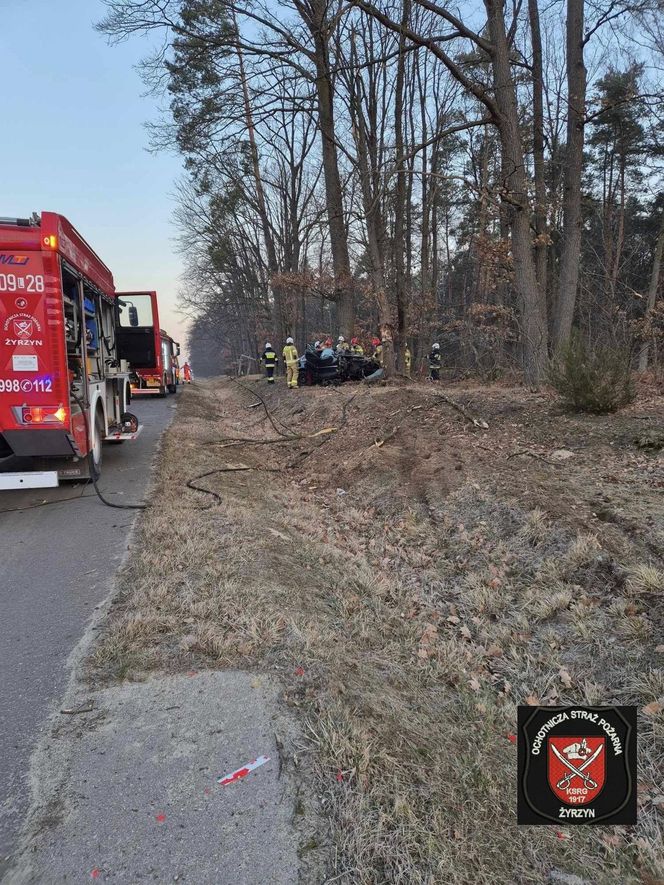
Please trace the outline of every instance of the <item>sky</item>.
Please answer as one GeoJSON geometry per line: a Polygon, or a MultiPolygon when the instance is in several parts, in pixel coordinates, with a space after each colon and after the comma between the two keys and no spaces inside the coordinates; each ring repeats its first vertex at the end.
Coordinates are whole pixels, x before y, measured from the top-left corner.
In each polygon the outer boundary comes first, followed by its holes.
{"type": "Polygon", "coordinates": [[[0,216],[27,217],[34,211],[54,211],[66,216],[111,269],[118,291],[157,289],[159,297],[161,326],[185,346],[187,321],[177,313],[177,292],[182,286],[182,262],[174,247],[176,232],[172,222],[174,184],[183,172],[180,159],[173,155],[148,153],[149,136],[144,123],[159,118],[159,99],[149,96],[134,65],[151,49],[147,38],[139,37],[112,47],[92,26],[105,14],[102,0],[0,0],[0,62],[3,83],[0,128],[0,216]]]}

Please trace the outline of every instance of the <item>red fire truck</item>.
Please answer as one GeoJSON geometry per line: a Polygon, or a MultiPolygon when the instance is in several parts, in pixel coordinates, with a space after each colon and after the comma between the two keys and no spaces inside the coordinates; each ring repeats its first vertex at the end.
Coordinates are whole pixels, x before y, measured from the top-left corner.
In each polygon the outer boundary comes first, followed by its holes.
{"type": "Polygon", "coordinates": [[[180,345],[169,336],[160,326],[157,293],[151,292],[118,293],[119,301],[119,323],[118,336],[122,351],[132,366],[131,383],[132,395],[159,395],[163,396],[167,393],[175,393],[180,382],[178,359],[180,352],[180,345]]]}
{"type": "Polygon", "coordinates": [[[0,489],[56,487],[61,479],[97,478],[101,470],[103,441],[134,440],[141,429],[136,418],[126,410],[130,399],[129,366],[120,350],[117,331],[118,303],[111,272],[65,217],[48,211],[33,220],[0,218],[0,489]]]}

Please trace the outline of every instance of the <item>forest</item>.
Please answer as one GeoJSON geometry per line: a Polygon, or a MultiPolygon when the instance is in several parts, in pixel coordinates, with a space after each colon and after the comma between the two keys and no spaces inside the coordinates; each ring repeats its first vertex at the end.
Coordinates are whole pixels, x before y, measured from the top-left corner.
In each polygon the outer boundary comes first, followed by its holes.
{"type": "Polygon", "coordinates": [[[178,184],[176,215],[180,248],[186,263],[180,306],[192,320],[191,352],[202,374],[233,371],[240,356],[258,357],[266,340],[281,342],[291,334],[300,348],[323,334],[382,338],[387,375],[400,372],[406,343],[418,368],[433,340],[440,341],[446,363],[460,373],[492,380],[508,373],[535,387],[545,380],[550,362],[574,336],[588,348],[624,355],[633,370],[659,367],[664,329],[660,269],[664,244],[664,23],[661,0],[567,0],[455,5],[431,0],[289,0],[285,2],[206,0],[107,0],[107,15],[98,27],[111,41],[153,34],[155,51],[141,63],[145,81],[163,100],[164,115],[150,128],[153,149],[178,151],[187,173],[178,184]]]}

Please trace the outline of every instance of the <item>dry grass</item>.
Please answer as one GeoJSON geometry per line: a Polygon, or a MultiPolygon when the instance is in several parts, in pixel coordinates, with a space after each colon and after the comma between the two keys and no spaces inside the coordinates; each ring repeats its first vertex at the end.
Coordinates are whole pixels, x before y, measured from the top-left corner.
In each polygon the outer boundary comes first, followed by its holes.
{"type": "MultiPolygon", "coordinates": [[[[315,450],[313,444],[241,449],[241,461],[260,467],[298,463],[280,474],[230,473],[204,480],[224,498],[219,506],[184,488],[185,479],[232,460],[204,443],[227,436],[274,437],[249,394],[227,385],[188,389],[165,445],[155,506],[145,513],[107,630],[89,665],[95,678],[139,678],[146,670],[219,666],[276,668],[284,682],[284,699],[301,718],[335,839],[329,875],[345,883],[540,883],[555,869],[578,874],[595,883],[628,883],[663,874],[661,815],[655,801],[664,779],[662,714],[642,718],[640,725],[640,824],[616,830],[608,842],[604,829],[568,828],[569,840],[547,827],[517,828],[515,820],[516,748],[512,742],[518,702],[646,704],[664,695],[664,676],[654,648],[662,628],[661,571],[638,560],[616,563],[596,531],[583,531],[539,506],[528,506],[536,479],[523,467],[524,498],[516,482],[509,493],[496,490],[505,477],[492,453],[496,482],[478,485],[478,465],[469,457],[457,471],[458,415],[425,421],[429,402],[405,395],[401,410],[417,408],[418,427],[381,448],[369,448],[383,426],[395,424],[391,391],[366,394],[345,431],[315,450]],[[435,444],[448,461],[430,457],[435,444]]],[[[278,390],[271,392],[274,412],[288,424],[316,429],[338,417],[343,397],[336,391],[302,391],[284,405],[278,390]]]]}
{"type": "Polygon", "coordinates": [[[645,593],[664,593],[664,571],[648,564],[640,564],[635,567],[628,580],[628,586],[631,591],[636,594],[645,593]]]}

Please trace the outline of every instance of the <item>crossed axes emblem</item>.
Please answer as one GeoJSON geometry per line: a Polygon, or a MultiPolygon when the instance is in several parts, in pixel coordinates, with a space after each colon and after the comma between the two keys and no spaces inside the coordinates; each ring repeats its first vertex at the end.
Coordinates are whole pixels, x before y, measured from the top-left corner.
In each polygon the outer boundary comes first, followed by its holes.
{"type": "Polygon", "coordinates": [[[599,755],[603,748],[602,744],[598,747],[590,757],[577,767],[574,765],[559,752],[555,745],[551,744],[551,748],[556,757],[570,770],[555,786],[559,789],[565,789],[576,775],[583,780],[584,786],[588,789],[595,789],[598,785],[585,771],[590,765],[599,755]]]}

